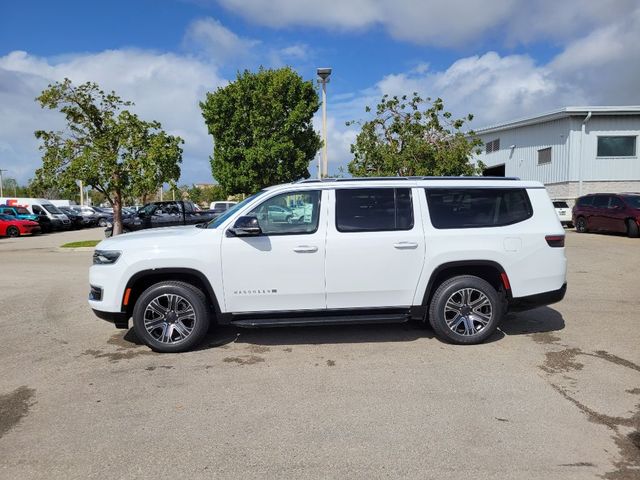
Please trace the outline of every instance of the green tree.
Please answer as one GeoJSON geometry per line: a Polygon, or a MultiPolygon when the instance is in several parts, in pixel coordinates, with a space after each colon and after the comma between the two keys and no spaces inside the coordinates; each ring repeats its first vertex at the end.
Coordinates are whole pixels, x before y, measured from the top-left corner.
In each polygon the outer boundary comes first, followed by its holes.
{"type": "Polygon", "coordinates": [[[141,196],[154,190],[164,183],[179,178],[183,139],[163,132],[160,122],[142,120],[123,107],[131,106],[132,102],[124,101],[113,92],[105,93],[97,84],[89,82],[75,87],[68,78],[47,87],[36,100],[43,108],[56,109],[65,115],[66,131],[35,131],[36,137],[42,141],[43,165],[36,172],[36,179],[44,185],[66,187],[79,180],[102,194],[114,209],[114,235],[122,232],[121,210],[124,198],[132,196],[141,196]]]}
{"type": "MultiPolygon", "coordinates": [[[[483,165],[475,165],[470,162],[470,157],[481,143],[472,131],[463,132],[462,127],[474,117],[470,114],[463,118],[454,119],[451,113],[444,110],[443,100],[438,98],[432,102],[430,98],[423,99],[415,92],[410,98],[384,95],[375,112],[375,118],[364,122],[347,122],[347,125],[359,124],[362,128],[350,150],[354,157],[348,165],[348,171],[354,176],[409,176],[474,175],[481,172],[483,165]]],[[[365,112],[370,112],[371,108],[367,107],[365,112]]]]}
{"type": "Polygon", "coordinates": [[[262,68],[256,73],[246,71],[238,74],[235,81],[207,95],[205,101],[200,104],[207,128],[214,140],[214,152],[211,161],[213,176],[228,194],[252,193],[266,186],[287,182],[309,177],[308,167],[321,145],[320,136],[313,130],[312,119],[319,106],[318,96],[311,81],[305,81],[290,67],[275,70],[262,68]]]}

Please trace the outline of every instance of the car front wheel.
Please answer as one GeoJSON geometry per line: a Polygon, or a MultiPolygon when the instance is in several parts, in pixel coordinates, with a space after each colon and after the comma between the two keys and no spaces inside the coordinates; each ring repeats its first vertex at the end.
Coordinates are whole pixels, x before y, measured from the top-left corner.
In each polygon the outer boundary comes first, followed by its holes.
{"type": "Polygon", "coordinates": [[[20,232],[18,228],[13,226],[9,226],[6,231],[6,235],[9,237],[18,237],[20,236],[20,232]]]}
{"type": "Polygon", "coordinates": [[[186,351],[201,342],[208,330],[210,322],[208,309],[205,295],[198,289],[192,285],[184,282],[174,281],[167,281],[153,285],[142,293],[135,305],[133,313],[133,322],[134,330],[139,339],[155,351],[165,353],[173,353],[186,351]]]}
{"type": "Polygon", "coordinates": [[[429,321],[437,336],[442,339],[457,344],[477,344],[482,342],[495,332],[504,314],[504,303],[495,288],[485,280],[475,276],[464,275],[451,278],[443,282],[437,289],[432,298],[429,308],[429,321]]]}

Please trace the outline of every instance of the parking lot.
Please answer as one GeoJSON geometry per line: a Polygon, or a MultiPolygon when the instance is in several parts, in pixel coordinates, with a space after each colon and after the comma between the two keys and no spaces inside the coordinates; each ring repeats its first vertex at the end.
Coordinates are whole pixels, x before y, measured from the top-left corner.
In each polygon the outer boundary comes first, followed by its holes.
{"type": "Polygon", "coordinates": [[[510,316],[488,344],[464,347],[442,343],[419,324],[246,330],[225,327],[212,332],[200,350],[178,355],[158,355],[138,343],[132,331],[117,330],[93,316],[86,302],[91,251],[63,251],[57,247],[65,242],[103,237],[100,228],[35,237],[0,240],[2,345],[0,357],[0,477],[10,479],[53,478],[447,478],[631,479],[640,477],[640,241],[622,236],[567,233],[569,291],[563,303],[510,316]]]}

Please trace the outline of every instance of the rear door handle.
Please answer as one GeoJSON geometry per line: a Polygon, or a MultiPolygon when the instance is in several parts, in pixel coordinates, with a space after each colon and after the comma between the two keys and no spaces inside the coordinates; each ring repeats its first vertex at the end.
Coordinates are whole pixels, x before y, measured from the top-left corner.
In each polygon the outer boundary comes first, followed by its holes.
{"type": "Polygon", "coordinates": [[[414,249],[418,247],[418,243],[417,242],[413,242],[401,241],[403,242],[394,243],[394,248],[399,249],[414,249]]]}
{"type": "Polygon", "coordinates": [[[301,245],[293,248],[294,252],[301,253],[313,253],[318,251],[318,246],[301,245]]]}

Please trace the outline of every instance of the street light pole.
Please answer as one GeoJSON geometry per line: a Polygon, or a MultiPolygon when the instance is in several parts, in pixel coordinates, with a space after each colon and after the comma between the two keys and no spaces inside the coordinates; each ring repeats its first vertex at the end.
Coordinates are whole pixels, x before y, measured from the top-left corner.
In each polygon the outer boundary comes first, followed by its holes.
{"type": "Polygon", "coordinates": [[[328,156],[327,133],[327,127],[326,106],[327,102],[326,89],[326,85],[329,81],[329,78],[332,72],[332,68],[317,68],[317,74],[319,78],[318,81],[322,86],[322,118],[323,140],[323,146],[321,166],[319,170],[319,178],[323,178],[328,176],[328,156]]]}

